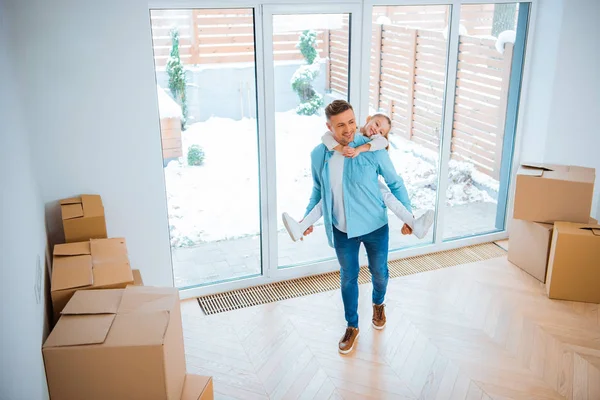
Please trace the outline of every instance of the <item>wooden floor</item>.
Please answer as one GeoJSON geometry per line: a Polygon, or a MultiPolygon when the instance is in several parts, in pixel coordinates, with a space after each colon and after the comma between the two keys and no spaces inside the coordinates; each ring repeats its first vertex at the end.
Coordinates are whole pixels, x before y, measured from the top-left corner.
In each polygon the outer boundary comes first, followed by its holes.
{"type": "Polygon", "coordinates": [[[600,400],[600,326],[598,305],[553,301],[546,298],[542,284],[501,258],[390,280],[387,298],[388,326],[381,332],[371,328],[370,284],[362,285],[360,298],[361,334],[356,350],[346,357],[337,353],[337,343],[345,328],[341,299],[338,291],[319,294],[212,316],[204,316],[195,301],[185,301],[182,306],[188,372],[214,376],[215,399],[562,399],[600,400]]]}

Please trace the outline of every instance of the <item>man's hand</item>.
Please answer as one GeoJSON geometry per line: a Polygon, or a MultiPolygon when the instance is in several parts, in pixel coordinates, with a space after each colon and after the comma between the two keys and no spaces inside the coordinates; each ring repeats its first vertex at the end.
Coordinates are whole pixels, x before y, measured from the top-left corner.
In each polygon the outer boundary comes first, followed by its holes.
{"type": "MultiPolygon", "coordinates": [[[[305,236],[306,236],[312,233],[314,228],[315,227],[311,226],[302,234],[305,236]]],[[[300,239],[303,240],[303,238],[300,239]]]]}
{"type": "Polygon", "coordinates": [[[407,235],[412,234],[413,231],[411,227],[406,224],[404,224],[401,231],[403,235],[407,235]]]}
{"type": "MultiPolygon", "coordinates": [[[[312,233],[314,228],[312,225],[305,231],[304,231],[303,235],[306,236],[312,233]]],[[[301,221],[300,219],[300,223],[304,220],[303,218],[301,221]]],[[[303,240],[303,238],[300,239],[303,240]]]]}

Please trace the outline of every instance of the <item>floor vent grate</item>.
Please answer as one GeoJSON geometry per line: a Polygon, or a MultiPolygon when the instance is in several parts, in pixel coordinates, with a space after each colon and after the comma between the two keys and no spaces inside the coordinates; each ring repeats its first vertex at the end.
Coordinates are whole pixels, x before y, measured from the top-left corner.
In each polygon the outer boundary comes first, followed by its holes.
{"type": "MultiPolygon", "coordinates": [[[[205,314],[210,315],[282,300],[339,289],[340,288],[339,271],[323,274],[300,278],[204,296],[198,298],[198,303],[205,314]]],[[[408,275],[504,256],[506,252],[503,248],[493,243],[486,243],[466,247],[390,261],[388,265],[390,279],[408,275]]],[[[360,271],[359,278],[359,284],[368,283],[372,280],[367,266],[363,266],[360,271]]]]}

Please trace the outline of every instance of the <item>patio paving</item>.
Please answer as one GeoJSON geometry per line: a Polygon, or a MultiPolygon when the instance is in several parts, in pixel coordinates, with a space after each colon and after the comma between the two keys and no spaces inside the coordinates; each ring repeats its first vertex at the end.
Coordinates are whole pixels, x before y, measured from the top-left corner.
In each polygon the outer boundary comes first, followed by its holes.
{"type": "MultiPolygon", "coordinates": [[[[175,285],[180,288],[257,275],[261,273],[260,235],[233,240],[209,243],[190,248],[172,248],[172,256],[175,285]]],[[[495,230],[496,204],[484,202],[455,206],[446,212],[447,223],[445,225],[444,238],[453,238],[495,230]]],[[[302,242],[293,242],[285,231],[279,232],[278,237],[279,266],[288,266],[335,258],[335,251],[328,246],[323,226],[318,226],[313,233],[302,242]]],[[[390,251],[432,242],[432,232],[421,241],[413,235],[406,236],[399,233],[402,225],[400,220],[390,215],[390,251]]]]}

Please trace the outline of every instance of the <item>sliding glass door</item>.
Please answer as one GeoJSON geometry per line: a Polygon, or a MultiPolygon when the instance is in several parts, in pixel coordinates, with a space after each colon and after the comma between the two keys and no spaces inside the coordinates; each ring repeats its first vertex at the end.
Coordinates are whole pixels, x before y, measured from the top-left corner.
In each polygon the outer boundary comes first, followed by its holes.
{"type": "MultiPolygon", "coordinates": [[[[448,36],[451,6],[447,5],[397,6],[375,6],[372,10],[371,46],[369,70],[369,113],[382,112],[392,119],[392,129],[389,136],[390,146],[388,151],[397,171],[403,178],[409,193],[414,215],[418,217],[428,210],[435,210],[438,188],[445,90],[446,72],[448,61],[448,36]]],[[[389,211],[390,239],[390,250],[433,244],[435,223],[423,240],[413,235],[401,235],[401,229],[404,223],[389,211]]]]}
{"type": "Polygon", "coordinates": [[[174,281],[178,288],[187,288],[261,275],[262,269],[258,144],[255,16],[253,8],[221,8],[217,9],[169,9],[151,10],[152,31],[163,157],[174,281]]]}
{"type": "Polygon", "coordinates": [[[322,220],[315,224],[313,233],[303,241],[294,242],[285,230],[281,216],[285,211],[299,222],[303,217],[313,185],[310,152],[321,143],[321,137],[327,130],[324,112],[326,105],[337,99],[353,102],[358,101],[358,78],[360,43],[359,29],[352,29],[360,19],[360,8],[353,5],[335,4],[337,5],[269,6],[264,7],[265,34],[265,75],[274,79],[266,79],[267,129],[274,133],[266,141],[271,145],[269,154],[275,174],[269,181],[271,188],[270,226],[277,235],[271,235],[273,269],[284,269],[295,267],[313,266],[320,263],[335,261],[335,252],[328,244],[322,220]]]}
{"type": "Polygon", "coordinates": [[[416,218],[433,209],[435,222],[423,240],[400,232],[403,222],[389,212],[391,259],[506,237],[505,225],[510,186],[531,3],[452,1],[437,3],[374,0],[368,4],[344,3],[264,4],[244,1],[222,4],[181,0],[190,7],[172,9],[166,0],[164,6],[150,9],[164,169],[175,282],[189,296],[339,269],[333,249],[328,246],[322,220],[315,224],[315,231],[303,241],[294,242],[284,228],[281,216],[285,211],[298,221],[303,217],[312,186],[310,153],[327,129],[323,108],[337,98],[352,103],[360,127],[372,113],[385,113],[391,120],[389,156],[407,187],[416,218]]]}
{"type": "MultiPolygon", "coordinates": [[[[274,109],[268,111],[274,118],[275,161],[277,196],[277,217],[286,212],[299,221],[303,217],[313,185],[311,173],[310,152],[321,142],[321,137],[326,130],[324,112],[325,106],[335,99],[349,100],[350,52],[350,33],[351,13],[312,13],[308,8],[306,13],[285,13],[288,9],[279,8],[271,11],[272,24],[273,88],[274,109]]],[[[328,244],[322,220],[316,224],[313,234],[303,243],[294,243],[284,228],[282,218],[277,218],[277,259],[279,268],[309,264],[335,258],[335,254],[328,244]]],[[[288,10],[298,11],[295,7],[288,10]]]]}
{"type": "Polygon", "coordinates": [[[513,148],[529,8],[529,3],[494,3],[460,5],[460,27],[456,68],[454,104],[452,124],[447,130],[451,134],[450,153],[443,156],[448,159],[447,189],[445,193],[443,239],[447,240],[504,230],[510,170],[513,148]]]}

